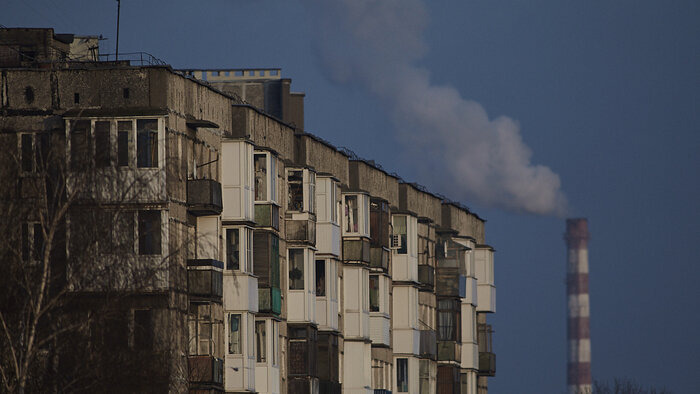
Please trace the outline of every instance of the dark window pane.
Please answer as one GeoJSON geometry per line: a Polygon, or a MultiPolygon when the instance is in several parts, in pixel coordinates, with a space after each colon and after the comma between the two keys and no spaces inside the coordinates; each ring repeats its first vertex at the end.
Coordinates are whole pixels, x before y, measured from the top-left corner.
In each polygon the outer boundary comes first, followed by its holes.
{"type": "Polygon", "coordinates": [[[158,165],[158,148],[157,144],[158,140],[158,135],[157,131],[158,127],[158,122],[154,119],[142,119],[137,121],[137,166],[142,168],[157,167],[158,165]]]}
{"type": "Polygon", "coordinates": [[[240,265],[239,258],[240,254],[239,229],[226,229],[227,245],[227,264],[226,268],[229,270],[240,270],[240,265]]]}
{"type": "Polygon", "coordinates": [[[33,154],[32,139],[33,141],[32,135],[28,134],[21,134],[21,162],[22,170],[26,172],[31,172],[33,169],[32,158],[33,154]]]}
{"type": "Polygon", "coordinates": [[[303,249],[289,249],[289,290],[304,290],[304,253],[303,249]]]}
{"type": "Polygon", "coordinates": [[[33,227],[33,256],[35,260],[40,260],[43,258],[44,246],[44,239],[41,224],[35,223],[33,227]]]}
{"type": "Polygon", "coordinates": [[[370,312],[379,312],[379,279],[377,275],[370,275],[369,282],[369,288],[370,312]]]}
{"type": "Polygon", "coordinates": [[[316,260],[315,264],[316,266],[316,296],[326,296],[326,285],[325,264],[325,260],[316,260]]]}
{"type": "Polygon", "coordinates": [[[139,211],[139,254],[144,255],[156,255],[161,254],[161,212],[156,210],[151,210],[147,211],[139,211]]]}
{"type": "Polygon", "coordinates": [[[288,211],[303,211],[303,171],[290,171],[288,177],[289,192],[288,195],[288,211]]]}
{"type": "Polygon", "coordinates": [[[408,366],[407,359],[403,358],[399,358],[397,361],[396,372],[397,370],[397,392],[408,392],[408,372],[407,374],[408,366]]]}
{"type": "Polygon", "coordinates": [[[132,121],[119,121],[118,124],[118,139],[117,154],[118,166],[129,166],[129,137],[132,127],[132,121]]]}
{"type": "Polygon", "coordinates": [[[257,352],[257,362],[266,362],[266,325],[265,321],[256,321],[255,325],[255,329],[257,352]]]}
{"type": "Polygon", "coordinates": [[[149,350],[153,349],[153,325],[152,312],[149,310],[134,310],[134,348],[141,350],[149,350]]]}
{"type": "Polygon", "coordinates": [[[96,166],[99,167],[106,167],[110,166],[110,156],[111,152],[110,137],[110,122],[106,121],[97,121],[95,124],[96,166]]]}
{"type": "Polygon", "coordinates": [[[71,138],[71,168],[77,170],[86,169],[88,165],[90,156],[88,155],[89,149],[89,144],[88,139],[90,128],[90,121],[83,121],[85,120],[72,123],[71,138]]]}
{"type": "Polygon", "coordinates": [[[27,223],[23,223],[22,226],[21,232],[22,240],[21,239],[22,245],[21,244],[22,249],[22,260],[26,262],[27,261],[29,260],[30,249],[28,225],[27,223]]]}

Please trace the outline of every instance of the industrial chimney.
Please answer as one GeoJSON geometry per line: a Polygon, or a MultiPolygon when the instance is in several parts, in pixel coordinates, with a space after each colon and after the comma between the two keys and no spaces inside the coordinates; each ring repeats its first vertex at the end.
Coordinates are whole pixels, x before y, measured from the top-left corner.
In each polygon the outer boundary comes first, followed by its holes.
{"type": "Polygon", "coordinates": [[[568,330],[568,348],[567,381],[569,394],[579,394],[590,393],[592,389],[591,367],[590,324],[588,284],[589,280],[588,259],[588,245],[589,236],[586,218],[576,218],[574,219],[567,219],[565,239],[568,250],[567,266],[568,330]]]}

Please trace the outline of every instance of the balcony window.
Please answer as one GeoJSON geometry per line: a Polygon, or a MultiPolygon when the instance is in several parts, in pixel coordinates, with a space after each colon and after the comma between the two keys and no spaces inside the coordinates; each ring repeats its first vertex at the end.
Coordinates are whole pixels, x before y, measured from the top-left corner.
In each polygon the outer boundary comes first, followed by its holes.
{"type": "Polygon", "coordinates": [[[139,250],[139,254],[144,255],[161,255],[161,211],[155,210],[138,211],[139,250]]]}
{"type": "Polygon", "coordinates": [[[96,167],[102,168],[111,166],[111,147],[110,138],[111,130],[111,122],[107,121],[95,121],[95,144],[96,148],[95,155],[95,161],[96,167]]]}
{"type": "Polygon", "coordinates": [[[229,314],[228,325],[228,354],[242,354],[241,333],[241,314],[229,314]]]}
{"type": "Polygon", "coordinates": [[[379,275],[370,275],[369,280],[369,294],[370,312],[378,312],[380,311],[379,280],[379,275]]]}
{"type": "Polygon", "coordinates": [[[307,169],[295,169],[287,171],[288,191],[288,199],[287,210],[293,212],[315,212],[315,173],[307,169]]]}
{"type": "Polygon", "coordinates": [[[338,186],[338,182],[332,178],[328,177],[319,177],[317,180],[316,196],[317,206],[317,221],[319,222],[338,224],[338,203],[337,198],[338,186]]]}
{"type": "Polygon", "coordinates": [[[461,327],[460,322],[461,318],[460,309],[460,301],[453,299],[448,299],[444,300],[439,300],[437,313],[438,321],[438,340],[443,341],[459,341],[461,338],[461,327]]]}
{"type": "Polygon", "coordinates": [[[430,394],[430,360],[422,359],[419,362],[419,383],[420,381],[419,392],[421,394],[430,394]]]}
{"type": "Polygon", "coordinates": [[[255,202],[277,202],[277,161],[276,157],[268,152],[254,153],[254,178],[255,184],[254,188],[255,192],[255,202]]]}
{"type": "Polygon", "coordinates": [[[140,168],[149,168],[158,167],[158,121],[155,119],[137,119],[137,166],[140,168]]]}
{"type": "Polygon", "coordinates": [[[248,273],[253,273],[253,234],[252,230],[246,227],[230,228],[226,229],[226,269],[233,271],[240,271],[248,273]]]}
{"type": "Polygon", "coordinates": [[[289,290],[304,290],[304,249],[289,249],[289,290]]]}
{"type": "Polygon", "coordinates": [[[316,272],[315,270],[316,288],[316,296],[326,296],[326,271],[325,260],[316,260],[315,263],[316,272]]]}
{"type": "Polygon", "coordinates": [[[370,229],[371,247],[389,247],[388,239],[389,237],[389,213],[388,204],[382,200],[372,200],[370,203],[370,229]]]}
{"type": "Polygon", "coordinates": [[[253,255],[254,261],[254,271],[258,278],[258,283],[260,288],[265,287],[280,288],[279,246],[279,239],[277,235],[271,232],[262,230],[255,230],[253,239],[254,243],[254,251],[253,255]]]}
{"type": "Polygon", "coordinates": [[[125,166],[129,166],[130,160],[129,146],[130,144],[130,136],[132,128],[132,121],[117,121],[117,166],[123,167],[125,166]]]}
{"type": "Polygon", "coordinates": [[[363,194],[346,194],[343,198],[343,217],[344,221],[343,226],[343,235],[369,236],[369,199],[367,195],[363,194]]]}
{"type": "Polygon", "coordinates": [[[404,358],[398,358],[396,361],[397,385],[397,392],[408,392],[408,386],[409,388],[408,379],[408,359],[404,358]]]}
{"type": "Polygon", "coordinates": [[[267,359],[266,325],[266,321],[262,320],[255,321],[255,334],[257,350],[257,362],[264,363],[267,359]]]}
{"type": "Polygon", "coordinates": [[[392,218],[393,224],[393,232],[394,236],[398,236],[400,240],[400,246],[395,253],[400,254],[407,254],[408,247],[407,224],[407,217],[402,215],[400,216],[395,216],[392,218]]]}
{"type": "Polygon", "coordinates": [[[216,355],[219,341],[222,324],[222,320],[216,321],[213,317],[211,303],[190,303],[188,318],[189,340],[189,355],[216,355]]]}
{"type": "Polygon", "coordinates": [[[90,149],[89,144],[90,124],[90,120],[80,120],[71,123],[70,134],[71,158],[71,168],[74,170],[84,170],[88,168],[90,155],[89,154],[90,149]]]}

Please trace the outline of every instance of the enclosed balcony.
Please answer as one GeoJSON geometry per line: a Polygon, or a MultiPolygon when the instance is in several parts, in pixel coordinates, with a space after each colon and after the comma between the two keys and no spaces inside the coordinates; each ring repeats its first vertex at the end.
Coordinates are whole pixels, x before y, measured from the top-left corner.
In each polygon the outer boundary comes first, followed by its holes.
{"type": "Polygon", "coordinates": [[[437,357],[437,334],[435,330],[420,330],[420,345],[419,347],[420,357],[425,358],[429,358],[435,360],[437,357]]]}
{"type": "Polygon", "coordinates": [[[188,294],[191,296],[209,298],[220,302],[223,294],[223,278],[222,274],[223,268],[223,262],[212,259],[192,259],[187,262],[188,277],[188,294]]]}
{"type": "Polygon", "coordinates": [[[435,278],[435,270],[432,266],[421,264],[418,267],[418,281],[422,289],[431,290],[434,288],[435,278]]]}
{"type": "Polygon", "coordinates": [[[221,389],[223,384],[223,360],[212,356],[189,356],[188,359],[189,381],[194,386],[193,388],[200,390],[210,388],[216,388],[211,386],[221,389]]]}
{"type": "Polygon", "coordinates": [[[457,363],[461,362],[461,343],[454,341],[437,341],[437,345],[438,361],[446,361],[457,362],[457,363]]]}
{"type": "Polygon", "coordinates": [[[207,179],[192,179],[187,181],[187,198],[188,210],[192,215],[199,216],[219,215],[222,211],[223,207],[222,202],[222,191],[221,184],[215,180],[207,179]]]}
{"type": "Polygon", "coordinates": [[[479,372],[478,370],[480,376],[495,376],[496,368],[496,357],[495,353],[489,352],[479,352],[479,372]]]}

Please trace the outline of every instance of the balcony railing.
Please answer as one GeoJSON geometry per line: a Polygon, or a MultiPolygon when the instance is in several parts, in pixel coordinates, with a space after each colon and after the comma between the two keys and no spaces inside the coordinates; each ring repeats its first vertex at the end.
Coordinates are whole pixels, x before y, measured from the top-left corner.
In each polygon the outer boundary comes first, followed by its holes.
{"type": "Polygon", "coordinates": [[[188,294],[191,296],[196,296],[210,298],[220,301],[223,293],[223,277],[222,273],[223,267],[223,262],[212,259],[193,259],[187,261],[188,277],[187,275],[188,285],[188,294]]]}
{"type": "Polygon", "coordinates": [[[279,207],[273,204],[255,204],[255,220],[258,227],[270,227],[279,230],[279,207]]]}
{"type": "Polygon", "coordinates": [[[370,244],[368,239],[363,238],[361,239],[353,239],[343,240],[343,260],[347,262],[368,263],[370,262],[370,244]]]}
{"type": "Polygon", "coordinates": [[[426,289],[433,289],[435,281],[435,269],[429,265],[419,264],[418,267],[418,280],[422,287],[426,289]]]}
{"type": "Polygon", "coordinates": [[[438,361],[446,361],[461,362],[461,343],[454,341],[437,341],[438,351],[438,361]]]}
{"type": "Polygon", "coordinates": [[[389,256],[390,250],[384,247],[371,247],[370,252],[370,268],[378,269],[384,272],[388,272],[389,256]]]}
{"type": "Polygon", "coordinates": [[[223,383],[223,360],[212,356],[188,356],[189,381],[198,385],[210,385],[221,386],[223,383]]]}
{"type": "Polygon", "coordinates": [[[200,216],[219,215],[222,211],[222,191],[220,182],[209,179],[195,179],[187,181],[187,195],[188,211],[195,216],[200,216]]]}
{"type": "Polygon", "coordinates": [[[479,352],[479,368],[478,373],[482,376],[495,376],[496,370],[496,357],[495,353],[487,352],[479,352]]]}
{"type": "Polygon", "coordinates": [[[432,330],[420,330],[420,344],[419,348],[420,356],[424,358],[429,358],[435,360],[437,356],[437,338],[436,331],[432,330]]]}
{"type": "Polygon", "coordinates": [[[466,295],[466,277],[460,274],[457,270],[453,269],[438,268],[436,275],[436,292],[438,296],[453,297],[457,297],[464,298],[466,295]]]}
{"type": "Polygon", "coordinates": [[[272,313],[278,316],[281,312],[281,293],[279,288],[273,288],[259,288],[258,292],[259,312],[264,313],[272,313]]]}
{"type": "Polygon", "coordinates": [[[292,220],[288,219],[286,222],[286,227],[287,241],[300,242],[308,244],[315,245],[316,239],[316,221],[311,219],[301,220],[292,220]]]}

